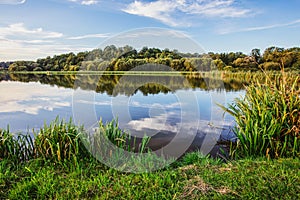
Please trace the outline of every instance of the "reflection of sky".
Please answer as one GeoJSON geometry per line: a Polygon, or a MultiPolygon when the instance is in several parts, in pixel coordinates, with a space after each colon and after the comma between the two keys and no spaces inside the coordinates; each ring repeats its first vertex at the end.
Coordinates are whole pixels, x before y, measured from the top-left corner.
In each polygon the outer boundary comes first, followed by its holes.
{"type": "Polygon", "coordinates": [[[52,111],[56,108],[66,107],[70,106],[70,102],[65,98],[71,95],[72,90],[65,89],[63,90],[56,87],[52,87],[44,85],[40,85],[39,83],[29,83],[7,82],[1,82],[0,85],[1,100],[0,105],[0,113],[5,113],[22,112],[27,114],[36,115],[42,110],[52,111]]]}
{"type": "MultiPolygon", "coordinates": [[[[204,132],[212,124],[216,126],[228,125],[232,124],[232,117],[226,116],[227,123],[219,120],[223,112],[218,113],[211,107],[216,103],[226,104],[233,101],[234,98],[245,95],[243,91],[239,92],[228,92],[225,94],[220,94],[215,91],[208,92],[198,89],[194,90],[180,90],[173,93],[164,94],[162,93],[144,96],[140,91],[130,97],[124,97],[127,105],[123,105],[121,101],[113,101],[113,97],[106,94],[100,94],[89,91],[82,91],[83,95],[91,94],[95,95],[93,101],[82,99],[77,102],[83,114],[86,105],[92,105],[98,120],[102,118],[103,122],[107,122],[117,117],[122,120],[122,116],[118,116],[112,111],[112,107],[118,108],[118,106],[126,107],[131,118],[126,121],[120,121],[120,127],[135,133],[142,133],[143,136],[145,132],[151,135],[155,134],[159,131],[176,132],[182,127],[189,127],[189,130],[195,130],[197,121],[200,121],[200,127],[204,132]],[[199,114],[199,119],[195,119],[195,106],[190,98],[179,98],[179,93],[185,94],[185,92],[190,93],[197,99],[199,114]],[[214,115],[219,115],[214,119],[214,115]]],[[[5,128],[9,123],[11,131],[25,131],[29,129],[42,127],[45,121],[48,123],[53,120],[58,116],[62,118],[68,119],[73,116],[72,111],[72,101],[73,89],[59,88],[55,86],[43,85],[39,83],[0,82],[0,91],[1,95],[0,104],[0,127],[5,128]]],[[[91,120],[95,120],[89,117],[90,113],[84,113],[91,120]]]]}
{"type": "Polygon", "coordinates": [[[225,115],[225,120],[223,117],[223,110],[214,104],[218,103],[225,105],[232,102],[235,97],[243,94],[243,92],[238,93],[231,92],[229,95],[215,91],[189,90],[179,90],[175,93],[152,95],[154,96],[144,96],[140,93],[138,93],[134,96],[128,99],[129,105],[129,111],[133,114],[131,119],[128,123],[120,124],[122,128],[129,130],[136,135],[143,136],[146,132],[148,136],[152,136],[160,132],[171,132],[175,133],[181,130],[188,131],[189,130],[198,131],[202,133],[208,133],[212,132],[212,127],[217,127],[221,128],[224,126],[232,126],[233,124],[231,116],[225,115]],[[183,99],[186,101],[179,102],[179,98],[177,98],[177,93],[181,93],[192,93],[197,100],[197,104],[198,110],[195,110],[195,106],[185,106],[194,103],[190,98],[183,99]],[[198,119],[193,116],[200,116],[198,119]],[[194,113],[199,111],[198,115],[194,113]]]}
{"type": "Polygon", "coordinates": [[[0,91],[1,95],[0,106],[0,127],[4,128],[9,124],[11,131],[25,131],[34,127],[41,127],[44,122],[48,122],[52,120],[57,116],[65,117],[67,118],[71,117],[70,113],[71,101],[72,90],[68,89],[60,88],[47,85],[42,85],[39,83],[31,83],[9,82],[0,82],[0,91]]]}

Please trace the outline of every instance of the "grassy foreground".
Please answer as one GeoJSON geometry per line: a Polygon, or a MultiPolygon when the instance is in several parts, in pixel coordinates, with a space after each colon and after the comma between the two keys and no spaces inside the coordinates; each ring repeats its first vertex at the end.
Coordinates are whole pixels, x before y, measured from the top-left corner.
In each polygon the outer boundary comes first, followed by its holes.
{"type": "MultiPolygon", "coordinates": [[[[267,158],[244,158],[239,160],[224,162],[220,160],[202,156],[199,152],[190,153],[165,168],[149,173],[141,173],[137,174],[120,172],[106,166],[89,155],[80,142],[79,131],[71,122],[66,122],[57,120],[41,129],[34,142],[26,136],[13,136],[6,130],[0,130],[0,199],[133,199],[264,199],[299,199],[300,181],[300,158],[282,158],[271,160],[267,158]]],[[[118,146],[126,149],[128,147],[123,142],[126,138],[120,131],[114,121],[105,125],[100,122],[99,127],[110,140],[118,146]]],[[[128,163],[131,167],[136,163],[128,163]]],[[[146,151],[142,147],[139,151],[146,151]]]]}
{"type": "MultiPolygon", "coordinates": [[[[0,199],[132,199],[278,199],[298,199],[300,187],[300,158],[283,158],[272,160],[265,158],[246,158],[226,163],[220,160],[202,156],[199,152],[190,153],[163,169],[149,173],[141,173],[137,174],[120,172],[103,164],[92,157],[84,150],[79,138],[78,129],[70,123],[56,120],[40,130],[36,140],[32,142],[25,136],[12,137],[8,131],[1,130],[0,139],[1,154],[0,161],[0,199]]],[[[114,122],[104,125],[100,122],[100,128],[104,130],[107,137],[118,146],[124,145],[119,138],[123,136],[114,122]]]]}
{"type": "Polygon", "coordinates": [[[197,152],[186,155],[182,160],[165,169],[151,173],[135,174],[123,173],[110,169],[95,161],[91,160],[81,160],[76,167],[65,165],[57,165],[37,159],[21,164],[16,165],[7,159],[0,162],[0,199],[88,199],[92,198],[101,199],[207,199],[299,199],[300,181],[300,159],[281,159],[270,161],[262,159],[246,159],[225,163],[201,156],[197,152]]]}

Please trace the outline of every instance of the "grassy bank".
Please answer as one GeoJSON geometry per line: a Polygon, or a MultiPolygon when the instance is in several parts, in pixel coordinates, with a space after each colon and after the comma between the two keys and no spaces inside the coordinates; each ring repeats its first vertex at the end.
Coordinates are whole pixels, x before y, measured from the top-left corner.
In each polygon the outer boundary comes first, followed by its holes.
{"type": "MultiPolygon", "coordinates": [[[[0,199],[88,199],[92,198],[101,199],[222,199],[275,199],[279,197],[283,199],[298,199],[300,186],[300,158],[283,158],[271,160],[265,157],[246,158],[224,162],[220,160],[202,156],[199,152],[189,153],[179,160],[162,169],[149,173],[124,173],[108,167],[92,157],[85,149],[80,139],[80,128],[76,127],[70,122],[61,121],[57,119],[49,125],[45,125],[38,133],[36,140],[32,141],[25,136],[14,137],[6,130],[1,130],[0,191],[0,199]]],[[[128,139],[113,121],[105,125],[100,122],[99,126],[103,134],[119,147],[132,151],[124,141],[128,139]]],[[[134,150],[142,152],[146,151],[145,147],[134,150]]],[[[136,164],[128,162],[130,166],[136,164]]],[[[146,137],[143,145],[147,143],[146,137]]]]}
{"type": "Polygon", "coordinates": [[[244,159],[227,163],[223,163],[207,158],[203,158],[197,153],[192,153],[185,156],[182,160],[177,162],[168,168],[151,173],[135,174],[122,173],[106,167],[99,162],[88,160],[81,160],[76,167],[68,166],[56,165],[51,162],[45,162],[37,159],[21,164],[16,165],[7,159],[0,162],[0,199],[88,199],[92,198],[103,199],[217,199],[299,199],[300,179],[300,159],[281,159],[270,161],[262,159],[244,159]]]}

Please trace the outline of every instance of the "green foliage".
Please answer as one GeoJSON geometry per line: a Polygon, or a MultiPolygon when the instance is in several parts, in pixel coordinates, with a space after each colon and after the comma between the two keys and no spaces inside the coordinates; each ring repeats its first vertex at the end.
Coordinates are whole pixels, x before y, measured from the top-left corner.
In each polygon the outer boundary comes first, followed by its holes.
{"type": "Polygon", "coordinates": [[[300,106],[300,100],[299,79],[297,78],[290,85],[284,72],[281,77],[277,77],[275,81],[268,78],[264,84],[257,82],[256,84],[252,84],[246,88],[246,95],[244,99],[236,99],[234,104],[229,106],[229,108],[224,109],[235,117],[237,125],[235,132],[239,140],[236,146],[234,146],[231,153],[242,157],[255,156],[265,156],[269,158],[288,157],[300,157],[300,114],[299,110],[300,106]]]}
{"type": "Polygon", "coordinates": [[[256,63],[257,61],[258,64],[262,62],[262,56],[260,52],[260,49],[254,48],[256,49],[252,49],[251,53],[251,57],[253,57],[256,63]]]}
{"type": "Polygon", "coordinates": [[[33,141],[30,135],[14,134],[13,134],[9,132],[9,128],[5,130],[0,129],[0,160],[5,159],[9,159],[15,162],[22,162],[33,158],[34,154],[34,148],[33,141]]]}
{"type": "Polygon", "coordinates": [[[215,61],[214,59],[214,63],[218,70],[223,70],[226,66],[224,62],[220,59],[216,59],[215,61]]]}
{"type": "Polygon", "coordinates": [[[253,70],[257,69],[258,65],[258,64],[255,59],[254,57],[248,56],[247,57],[241,58],[236,59],[233,63],[233,65],[234,67],[246,70],[250,70],[253,69],[253,70]]]}
{"type": "MultiPolygon", "coordinates": [[[[276,47],[268,47],[261,56],[260,49],[253,49],[249,56],[246,55],[241,52],[219,53],[213,53],[211,52],[207,54],[192,53],[181,53],[176,50],[171,51],[168,49],[161,50],[157,48],[153,48],[143,47],[139,52],[130,46],[118,47],[111,45],[101,49],[97,49],[87,52],[81,52],[76,55],[73,53],[58,55],[51,57],[49,56],[43,59],[39,59],[35,62],[29,61],[17,61],[9,64],[8,70],[13,72],[16,71],[77,71],[81,70],[94,71],[127,71],[137,66],[149,63],[166,65],[177,71],[209,71],[217,69],[220,70],[228,70],[227,66],[232,66],[237,69],[242,70],[249,70],[256,71],[261,69],[270,70],[279,70],[281,65],[286,67],[284,68],[300,69],[300,52],[298,47],[287,49],[276,47]]],[[[7,66],[6,62],[0,65],[7,66]]]]}
{"type": "Polygon", "coordinates": [[[280,63],[276,62],[266,62],[261,64],[258,66],[264,70],[280,70],[281,68],[281,67],[280,63]]]}
{"type": "Polygon", "coordinates": [[[35,135],[35,139],[34,143],[36,156],[43,159],[58,163],[68,160],[69,161],[75,161],[80,158],[89,157],[89,154],[86,149],[82,141],[82,136],[81,138],[82,130],[76,127],[70,120],[67,124],[64,120],[59,121],[59,118],[56,119],[48,125],[45,124],[43,128],[35,135]]]}
{"type": "MultiPolygon", "coordinates": [[[[114,120],[104,125],[101,121],[99,125],[99,132],[95,132],[94,135],[93,145],[88,141],[89,137],[85,133],[82,127],[76,127],[71,121],[67,122],[60,120],[58,117],[48,125],[46,124],[36,133],[34,139],[30,134],[22,135],[14,135],[9,132],[9,130],[0,130],[0,159],[9,159],[16,163],[30,160],[36,158],[58,164],[63,164],[67,162],[76,164],[78,160],[83,159],[91,158],[91,155],[86,146],[88,144],[93,148],[97,148],[104,149],[105,147],[102,142],[103,136],[110,140],[116,146],[124,150],[143,153],[149,151],[147,145],[150,138],[145,136],[138,140],[138,139],[123,131],[118,127],[118,123],[114,120]]],[[[89,149],[91,151],[98,149],[89,149]]]]}

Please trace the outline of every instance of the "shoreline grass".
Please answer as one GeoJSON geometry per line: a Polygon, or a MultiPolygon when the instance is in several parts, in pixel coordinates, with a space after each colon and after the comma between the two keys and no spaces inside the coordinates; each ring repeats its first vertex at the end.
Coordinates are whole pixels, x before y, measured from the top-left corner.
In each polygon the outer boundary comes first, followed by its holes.
{"type": "Polygon", "coordinates": [[[56,165],[50,162],[45,163],[38,159],[16,165],[9,160],[0,160],[0,198],[3,199],[115,199],[276,199],[279,197],[282,199],[298,199],[300,186],[300,159],[289,159],[267,160],[262,158],[237,160],[228,163],[224,163],[205,157],[198,156],[198,159],[192,159],[187,157],[195,157],[196,152],[194,155],[189,154],[184,157],[185,161],[177,161],[175,166],[171,166],[165,169],[150,173],[135,174],[119,172],[113,169],[107,167],[100,163],[89,160],[80,160],[76,167],[56,165]],[[187,163],[186,159],[190,159],[187,163]]]}
{"type": "Polygon", "coordinates": [[[239,141],[231,147],[231,155],[240,157],[261,156],[265,156],[268,158],[291,157],[300,157],[300,90],[299,86],[300,80],[298,76],[292,81],[287,81],[288,77],[283,70],[282,74],[274,79],[267,76],[264,84],[257,81],[246,87],[246,96],[242,99],[235,99],[234,103],[228,106],[228,108],[221,106],[225,111],[234,116],[237,124],[234,131],[239,141]]]}
{"type": "MultiPolygon", "coordinates": [[[[42,128],[40,142],[33,142],[44,149],[42,156],[34,156],[21,162],[15,162],[16,157],[1,156],[0,161],[0,199],[128,199],[275,199],[279,197],[286,199],[298,199],[300,186],[300,158],[289,158],[269,159],[265,157],[246,158],[224,162],[220,160],[204,156],[199,152],[188,153],[180,159],[162,169],[146,173],[128,173],[118,171],[103,164],[85,152],[70,148],[78,138],[76,127],[70,122],[59,121],[58,119],[42,128]],[[68,146],[60,150],[61,146],[68,146]],[[42,141],[50,143],[45,145],[42,141]],[[70,137],[73,143],[69,141],[70,137]]],[[[100,123],[100,127],[107,131],[111,141],[123,148],[129,147],[120,139],[125,137],[113,121],[105,125],[100,123]]],[[[5,130],[1,130],[2,136],[12,134],[5,130]]],[[[0,137],[2,144],[7,137],[0,137]]]]}

